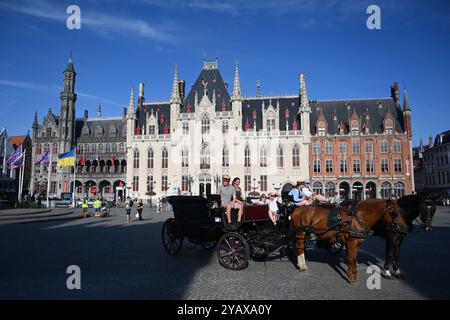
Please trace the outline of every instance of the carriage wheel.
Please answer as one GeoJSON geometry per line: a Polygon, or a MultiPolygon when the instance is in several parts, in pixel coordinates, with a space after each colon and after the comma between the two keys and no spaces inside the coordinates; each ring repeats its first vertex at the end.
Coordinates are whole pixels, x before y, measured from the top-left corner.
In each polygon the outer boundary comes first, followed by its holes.
{"type": "Polygon", "coordinates": [[[206,241],[201,243],[202,247],[207,250],[211,250],[215,248],[218,242],[218,240],[213,240],[211,241],[206,241]]]}
{"type": "Polygon", "coordinates": [[[166,220],[163,226],[162,231],[162,241],[165,249],[170,255],[174,255],[178,253],[181,249],[183,242],[183,233],[180,227],[173,218],[169,218],[171,219],[166,220]]]}
{"type": "Polygon", "coordinates": [[[237,233],[231,232],[223,235],[218,242],[217,253],[218,258],[221,265],[227,269],[234,270],[240,270],[245,269],[248,265],[249,256],[249,252],[250,252],[248,243],[244,237],[237,233]]]}
{"type": "Polygon", "coordinates": [[[325,249],[329,252],[328,253],[335,255],[339,254],[343,249],[344,245],[340,242],[336,242],[334,243],[333,243],[328,247],[325,249]]]}

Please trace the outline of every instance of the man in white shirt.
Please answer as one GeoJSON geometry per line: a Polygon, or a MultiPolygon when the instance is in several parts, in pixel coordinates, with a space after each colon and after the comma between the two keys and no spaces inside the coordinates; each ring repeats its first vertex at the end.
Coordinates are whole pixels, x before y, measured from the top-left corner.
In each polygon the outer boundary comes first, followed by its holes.
{"type": "Polygon", "coordinates": [[[302,192],[305,196],[305,197],[308,201],[309,204],[311,204],[316,200],[320,202],[327,202],[327,199],[323,196],[312,191],[310,187],[310,183],[309,179],[306,179],[304,180],[305,186],[302,190],[302,192]]]}
{"type": "Polygon", "coordinates": [[[279,218],[278,210],[277,199],[278,195],[275,193],[271,192],[270,194],[269,192],[269,217],[273,223],[275,226],[279,218]]]}

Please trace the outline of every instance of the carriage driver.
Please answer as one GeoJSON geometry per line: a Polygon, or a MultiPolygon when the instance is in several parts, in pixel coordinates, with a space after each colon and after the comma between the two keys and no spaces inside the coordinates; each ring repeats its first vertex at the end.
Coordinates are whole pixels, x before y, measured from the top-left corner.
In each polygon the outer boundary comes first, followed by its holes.
{"type": "Polygon", "coordinates": [[[305,195],[303,194],[302,190],[305,186],[304,182],[302,181],[297,181],[297,183],[295,187],[289,191],[288,195],[293,197],[293,201],[295,206],[303,206],[308,205],[308,201],[309,200],[305,199],[305,195]]]}
{"type": "MultiPolygon", "coordinates": [[[[222,185],[220,185],[217,192],[220,194],[221,200],[221,204],[223,208],[226,208],[226,212],[227,216],[228,224],[231,224],[231,210],[236,202],[236,194],[235,189],[234,187],[230,185],[230,177],[227,175],[223,175],[222,178],[222,185]]],[[[240,222],[242,216],[243,208],[241,205],[239,208],[238,218],[238,222],[240,222]]]]}

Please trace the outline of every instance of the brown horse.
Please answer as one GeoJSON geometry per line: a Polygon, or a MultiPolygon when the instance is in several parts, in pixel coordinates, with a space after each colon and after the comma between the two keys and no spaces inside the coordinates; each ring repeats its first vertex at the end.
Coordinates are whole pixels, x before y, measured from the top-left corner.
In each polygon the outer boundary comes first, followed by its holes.
{"type": "Polygon", "coordinates": [[[353,214],[342,208],[336,208],[334,213],[327,208],[315,205],[310,206],[298,207],[292,212],[292,224],[297,236],[296,249],[299,270],[303,272],[308,270],[305,259],[305,248],[311,234],[315,234],[319,238],[331,243],[340,242],[346,246],[348,258],[348,266],[347,275],[350,283],[357,281],[357,256],[359,248],[368,237],[370,233],[370,229],[379,221],[383,220],[392,225],[400,224],[404,224],[403,218],[395,213],[398,209],[398,203],[384,200],[368,200],[357,205],[357,211],[353,214]]]}

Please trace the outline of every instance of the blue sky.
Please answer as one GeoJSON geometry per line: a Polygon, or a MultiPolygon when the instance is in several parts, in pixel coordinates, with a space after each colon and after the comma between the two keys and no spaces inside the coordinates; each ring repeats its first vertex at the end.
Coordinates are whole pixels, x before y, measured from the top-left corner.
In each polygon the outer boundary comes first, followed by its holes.
{"type": "Polygon", "coordinates": [[[219,59],[219,68],[225,80],[232,83],[235,60],[239,61],[242,90],[245,95],[255,95],[257,78],[261,78],[262,94],[298,93],[298,73],[305,72],[310,100],[386,97],[390,95],[390,84],[398,80],[402,89],[406,85],[413,112],[414,145],[423,137],[426,142],[429,136],[449,129],[450,109],[449,99],[450,83],[450,5],[448,1],[405,1],[295,0],[278,1],[192,0],[140,0],[118,1],[109,0],[59,1],[0,0],[0,127],[6,126],[10,134],[21,134],[30,129],[34,112],[38,111],[40,122],[50,106],[59,113],[59,94],[62,84],[62,75],[71,49],[77,76],[77,116],[81,117],[85,108],[93,116],[98,105],[102,104],[103,116],[118,115],[128,102],[130,87],[142,81],[146,84],[146,101],[167,100],[170,95],[174,64],[178,64],[181,77],[187,81],[187,91],[201,70],[203,56],[219,59]],[[68,30],[66,26],[66,8],[73,3],[81,8],[81,30],[68,30]],[[366,9],[372,3],[381,7],[381,30],[368,30],[366,9]]]}

